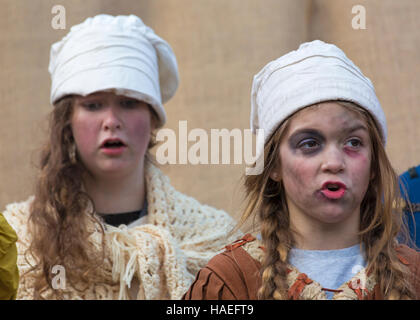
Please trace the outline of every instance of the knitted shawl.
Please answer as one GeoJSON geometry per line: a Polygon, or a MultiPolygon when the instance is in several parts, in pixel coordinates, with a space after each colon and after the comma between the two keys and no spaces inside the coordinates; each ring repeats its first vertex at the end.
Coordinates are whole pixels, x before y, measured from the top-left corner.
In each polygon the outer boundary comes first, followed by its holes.
{"type": "MultiPolygon", "coordinates": [[[[225,212],[200,203],[193,198],[176,191],[171,185],[168,178],[156,167],[147,163],[145,172],[147,189],[148,211],[148,223],[130,228],[122,225],[118,228],[105,224],[105,236],[98,230],[93,233],[91,238],[96,247],[100,248],[103,238],[105,249],[105,260],[98,272],[104,281],[100,281],[81,291],[76,289],[79,285],[70,286],[67,282],[64,288],[60,287],[60,292],[65,299],[129,299],[132,287],[136,285],[137,299],[180,299],[190,286],[197,272],[215,255],[220,252],[226,243],[238,238],[238,232],[228,238],[227,234],[236,226],[234,220],[225,212]]],[[[41,275],[39,271],[29,271],[33,262],[25,252],[31,242],[31,236],[27,230],[27,223],[32,196],[26,202],[8,204],[4,215],[18,235],[18,265],[21,276],[17,299],[33,299],[34,280],[41,275]]],[[[47,289],[41,296],[46,299],[58,299],[57,289],[47,289]]]]}

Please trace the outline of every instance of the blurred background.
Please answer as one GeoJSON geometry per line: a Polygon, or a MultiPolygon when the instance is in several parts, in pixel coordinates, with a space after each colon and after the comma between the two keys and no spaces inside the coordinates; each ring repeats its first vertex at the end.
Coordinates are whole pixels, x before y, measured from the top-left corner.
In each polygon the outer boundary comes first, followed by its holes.
{"type": "MultiPolygon", "coordinates": [[[[48,67],[50,46],[67,34],[72,25],[80,23],[88,17],[101,13],[116,15],[136,14],[160,36],[169,42],[177,56],[181,80],[178,92],[165,106],[169,120],[165,126],[178,133],[178,120],[188,120],[188,131],[197,128],[205,129],[210,134],[210,129],[249,129],[251,83],[253,76],[268,62],[298,47],[301,43],[317,39],[332,43],[341,48],[372,81],[387,117],[388,137],[387,152],[398,174],[420,163],[420,1],[416,0],[220,0],[40,0],[0,0],[0,144],[1,148],[0,171],[0,211],[7,203],[25,200],[31,194],[36,175],[39,150],[46,137],[48,115],[52,108],[49,103],[50,81],[48,67]],[[53,29],[51,22],[58,13],[52,13],[52,7],[62,5],[65,9],[65,30],[53,29]],[[363,6],[364,12],[359,10],[353,9],[357,5],[363,6]],[[366,18],[365,25],[358,17],[363,18],[363,12],[366,18]]],[[[245,172],[245,164],[234,164],[231,158],[231,164],[207,165],[162,165],[162,169],[170,178],[175,188],[198,199],[202,202],[225,210],[235,217],[239,217],[243,196],[241,179],[245,172]]]]}

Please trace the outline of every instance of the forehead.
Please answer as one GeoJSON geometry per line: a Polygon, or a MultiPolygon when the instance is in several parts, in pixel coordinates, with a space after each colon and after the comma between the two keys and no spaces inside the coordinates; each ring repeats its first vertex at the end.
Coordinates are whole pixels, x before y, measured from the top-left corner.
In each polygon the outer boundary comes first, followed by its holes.
{"type": "Polygon", "coordinates": [[[287,131],[290,134],[298,130],[309,128],[327,132],[330,131],[340,131],[357,126],[363,126],[367,130],[367,125],[365,120],[361,114],[350,108],[343,106],[336,102],[325,102],[302,109],[293,115],[289,120],[287,131]]]}

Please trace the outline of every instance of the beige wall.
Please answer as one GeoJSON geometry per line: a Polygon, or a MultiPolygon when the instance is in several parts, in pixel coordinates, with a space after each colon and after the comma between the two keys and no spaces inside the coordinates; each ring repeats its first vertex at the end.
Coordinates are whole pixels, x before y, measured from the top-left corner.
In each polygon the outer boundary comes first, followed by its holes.
{"type": "MultiPolygon", "coordinates": [[[[188,120],[188,128],[218,129],[249,128],[250,96],[252,77],[269,61],[297,48],[300,43],[318,38],[338,45],[372,79],[387,116],[389,129],[388,153],[398,173],[420,162],[420,118],[419,114],[420,82],[420,31],[420,2],[411,0],[372,0],[368,1],[324,0],[129,0],[122,1],[104,0],[81,1],[77,0],[56,1],[46,0],[0,0],[0,96],[1,108],[0,129],[1,156],[0,163],[0,209],[9,202],[22,200],[31,194],[36,171],[35,166],[39,148],[45,137],[47,113],[52,109],[49,103],[49,75],[47,70],[50,45],[65,35],[73,24],[81,23],[85,18],[99,13],[120,14],[136,14],[172,45],[178,60],[181,82],[177,94],[166,106],[169,121],[166,126],[178,132],[178,120],[188,120]],[[62,3],[66,9],[66,30],[54,30],[51,26],[51,7],[62,3]],[[367,30],[354,30],[351,26],[353,15],[351,9],[357,3],[366,7],[367,30]]],[[[201,201],[225,210],[236,216],[241,203],[241,177],[244,172],[244,165],[174,165],[162,167],[177,189],[193,196],[201,201]]]]}

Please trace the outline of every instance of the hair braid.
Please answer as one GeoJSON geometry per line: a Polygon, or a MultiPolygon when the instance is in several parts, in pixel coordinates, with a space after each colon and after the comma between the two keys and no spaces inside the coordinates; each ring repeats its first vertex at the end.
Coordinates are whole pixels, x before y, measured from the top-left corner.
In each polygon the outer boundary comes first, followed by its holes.
{"type": "Polygon", "coordinates": [[[291,247],[292,237],[289,227],[289,219],[288,214],[282,207],[287,209],[278,196],[271,198],[265,198],[260,214],[261,226],[261,232],[264,245],[266,249],[266,254],[262,266],[262,285],[258,294],[260,299],[287,299],[287,292],[288,288],[286,280],[287,276],[287,259],[288,253],[291,247]]]}

